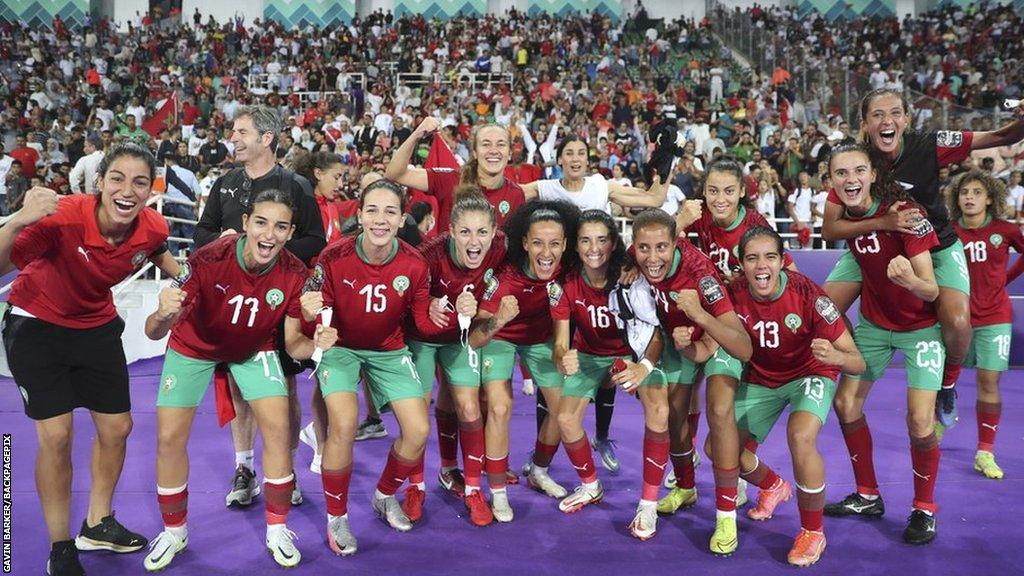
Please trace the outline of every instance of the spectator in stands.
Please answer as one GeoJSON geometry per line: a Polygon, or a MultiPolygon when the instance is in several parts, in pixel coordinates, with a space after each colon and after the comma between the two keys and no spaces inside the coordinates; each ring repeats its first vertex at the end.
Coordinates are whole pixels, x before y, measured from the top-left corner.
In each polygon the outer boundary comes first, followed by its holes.
{"type": "Polygon", "coordinates": [[[84,151],[85,155],[76,162],[69,175],[69,182],[71,193],[77,193],[84,192],[90,194],[95,194],[97,190],[97,178],[98,168],[104,156],[99,139],[92,138],[86,140],[84,151]]]}

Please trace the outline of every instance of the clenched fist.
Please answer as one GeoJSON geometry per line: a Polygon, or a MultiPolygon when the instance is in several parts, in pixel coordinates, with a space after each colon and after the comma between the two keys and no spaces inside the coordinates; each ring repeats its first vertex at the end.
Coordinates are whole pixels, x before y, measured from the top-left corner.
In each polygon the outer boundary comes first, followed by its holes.
{"type": "Polygon", "coordinates": [[[416,140],[418,140],[437,131],[440,127],[440,123],[438,119],[432,116],[426,116],[417,127],[413,135],[416,140]]]}
{"type": "Polygon", "coordinates": [[[161,322],[175,317],[181,313],[183,303],[187,295],[187,293],[179,288],[169,286],[162,289],[158,296],[158,304],[157,317],[161,322]]]}
{"type": "Polygon", "coordinates": [[[843,354],[835,348],[830,340],[819,338],[814,338],[811,344],[811,351],[816,359],[826,364],[835,365],[841,365],[843,358],[843,354]]]}
{"type": "Polygon", "coordinates": [[[316,318],[324,304],[322,292],[306,292],[301,295],[300,302],[304,319],[308,322],[313,322],[316,318]]]}
{"type": "Polygon", "coordinates": [[[501,328],[506,325],[516,317],[519,313],[518,301],[514,295],[507,295],[501,298],[498,311],[495,316],[496,321],[501,328]]]}
{"type": "Polygon", "coordinates": [[[689,346],[693,343],[692,339],[694,331],[694,327],[688,326],[681,326],[675,328],[672,333],[673,341],[676,349],[681,350],[689,346]]]}
{"type": "Polygon", "coordinates": [[[56,192],[48,188],[36,186],[27,191],[25,195],[22,209],[19,212],[17,217],[21,223],[27,226],[55,213],[57,209],[58,197],[56,192]]]}
{"type": "Polygon", "coordinates": [[[558,369],[562,374],[567,376],[575,374],[579,372],[579,362],[577,350],[571,349],[564,353],[558,361],[557,366],[558,369]]]}
{"type": "Polygon", "coordinates": [[[691,320],[695,320],[704,312],[700,301],[700,297],[694,289],[684,289],[677,294],[676,301],[678,309],[686,314],[691,320]]]}
{"type": "Polygon", "coordinates": [[[325,351],[330,349],[337,341],[339,333],[336,329],[330,326],[318,325],[314,335],[314,343],[316,348],[325,351]]]}
{"type": "Polygon", "coordinates": [[[455,307],[457,314],[471,318],[475,316],[477,312],[477,301],[474,295],[470,292],[466,291],[461,293],[457,298],[455,303],[455,307]]]}
{"type": "Polygon", "coordinates": [[[905,257],[901,255],[896,255],[889,263],[887,269],[887,275],[890,280],[897,285],[906,289],[910,289],[914,281],[917,277],[909,260],[905,257]]]}

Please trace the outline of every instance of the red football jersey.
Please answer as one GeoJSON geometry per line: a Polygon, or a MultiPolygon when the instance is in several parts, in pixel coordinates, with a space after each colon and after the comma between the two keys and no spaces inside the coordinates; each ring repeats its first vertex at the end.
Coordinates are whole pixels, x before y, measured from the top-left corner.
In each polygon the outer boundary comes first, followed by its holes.
{"type": "Polygon", "coordinates": [[[44,321],[61,326],[78,329],[98,327],[112,321],[117,315],[110,289],[141,267],[149,257],[164,251],[168,232],[166,220],[152,208],[146,208],[139,214],[131,234],[118,246],[111,245],[101,236],[96,218],[99,195],[73,195],[60,199],[55,213],[23,229],[16,238],[10,253],[11,262],[21,270],[14,282],[9,299],[10,304],[21,308],[44,321]]]}
{"type": "MultiPolygon", "coordinates": [[[[850,251],[860,266],[863,279],[861,290],[861,314],[876,325],[891,331],[908,331],[929,327],[938,321],[933,303],[921,300],[908,290],[897,285],[887,278],[887,269],[890,261],[899,254],[909,259],[940,244],[931,223],[926,219],[922,219],[915,234],[881,231],[876,231],[857,237],[850,241],[850,251]]],[[[843,217],[853,220],[867,219],[888,211],[889,205],[876,206],[862,217],[854,217],[848,214],[843,217]]]]}
{"type": "MultiPolygon", "coordinates": [[[[740,206],[736,220],[727,227],[722,227],[714,223],[710,211],[705,207],[699,219],[686,228],[686,232],[693,232],[697,234],[701,249],[712,261],[722,274],[728,274],[730,270],[740,265],[738,248],[742,235],[748,230],[755,227],[762,226],[771,228],[763,215],[754,210],[747,210],[744,206],[740,206]]],[[[784,267],[790,266],[792,262],[791,256],[787,253],[783,255],[784,267]]]]}
{"type": "Polygon", "coordinates": [[[577,270],[567,276],[563,284],[564,294],[551,313],[556,320],[574,320],[575,331],[571,347],[585,353],[600,356],[632,356],[632,351],[626,343],[617,327],[614,316],[609,309],[609,290],[598,289],[591,286],[577,270]]]}
{"type": "MultiPolygon", "coordinates": [[[[662,281],[652,284],[657,305],[657,313],[663,329],[670,336],[675,327],[686,326],[696,327],[692,337],[695,342],[703,335],[703,329],[692,322],[686,314],[677,308],[675,297],[680,290],[691,289],[698,291],[703,309],[716,317],[734,310],[725,288],[719,279],[719,273],[709,258],[686,239],[681,237],[677,242],[676,254],[668,275],[662,281]]],[[[631,256],[635,256],[635,250],[631,245],[629,252],[631,256]]]]}
{"type": "Polygon", "coordinates": [[[995,219],[978,228],[968,229],[962,227],[962,221],[953,223],[955,231],[962,241],[970,275],[971,295],[971,322],[974,327],[1012,322],[1012,306],[1006,288],[1008,258],[1011,245],[1018,253],[1024,253],[1024,236],[1020,227],[1008,221],[995,219]]]}
{"type": "Polygon", "coordinates": [[[834,342],[843,334],[845,327],[842,314],[819,286],[803,275],[792,271],[783,271],[780,280],[782,284],[779,295],[768,301],[758,301],[752,295],[746,278],[740,277],[730,285],[729,290],[735,309],[753,342],[753,352],[744,381],[770,388],[777,388],[795,379],[812,376],[822,376],[836,380],[840,372],[839,367],[825,364],[816,359],[811,350],[811,340],[821,338],[834,342]]]}
{"type": "MultiPolygon", "coordinates": [[[[436,216],[438,230],[445,231],[449,230],[450,217],[455,199],[455,190],[459,184],[460,176],[459,171],[449,168],[427,168],[428,184],[427,192],[437,198],[439,210],[436,216]]],[[[506,177],[502,187],[497,189],[490,189],[482,188],[484,195],[494,207],[498,226],[503,226],[505,221],[514,210],[525,203],[525,196],[520,186],[506,177]]]]}
{"type": "MultiPolygon", "coordinates": [[[[471,291],[479,303],[484,292],[486,281],[500,272],[504,263],[506,251],[504,234],[498,231],[481,266],[475,269],[466,269],[456,263],[453,256],[453,242],[447,232],[418,247],[426,260],[430,271],[430,298],[440,298],[446,294],[452,307],[460,294],[465,291],[471,291]]],[[[408,337],[417,340],[438,343],[451,343],[459,341],[459,330],[456,313],[449,313],[449,328],[437,336],[426,336],[420,333],[414,323],[407,322],[406,329],[408,337]]]]}
{"type": "Polygon", "coordinates": [[[551,280],[540,280],[534,279],[512,265],[507,265],[498,276],[493,276],[487,283],[479,308],[493,314],[498,311],[501,299],[506,295],[514,295],[518,302],[519,314],[496,334],[493,338],[519,345],[528,345],[546,342],[552,338],[553,330],[551,310],[556,308],[563,296],[562,288],[558,281],[560,270],[556,272],[551,280]]]}
{"type": "Polygon", "coordinates": [[[286,315],[301,317],[300,295],[308,273],[302,261],[286,250],[282,250],[274,263],[261,273],[252,273],[244,267],[241,255],[248,237],[241,235],[232,235],[217,240],[197,250],[189,259],[183,274],[182,289],[187,293],[182,315],[172,329],[169,348],[188,357],[221,362],[240,362],[260,351],[275,350],[278,327],[286,315]]]}
{"type": "Polygon", "coordinates": [[[429,318],[429,272],[426,262],[416,249],[399,240],[395,240],[393,254],[384,264],[370,264],[366,260],[359,245],[362,235],[343,239],[325,248],[314,270],[310,283],[322,284],[324,306],[334,308],[332,324],[339,332],[338,346],[354,349],[380,351],[398,350],[405,346],[403,324],[406,316],[410,315],[420,331],[427,334],[434,334],[440,331],[429,318]]]}

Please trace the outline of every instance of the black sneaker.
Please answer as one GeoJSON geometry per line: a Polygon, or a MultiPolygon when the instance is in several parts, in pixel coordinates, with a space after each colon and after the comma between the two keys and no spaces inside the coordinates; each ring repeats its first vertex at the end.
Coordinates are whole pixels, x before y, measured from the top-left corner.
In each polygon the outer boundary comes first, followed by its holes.
{"type": "Polygon", "coordinates": [[[99,550],[107,550],[119,553],[129,553],[137,551],[147,546],[148,540],[141,535],[129,531],[115,519],[113,513],[101,520],[100,524],[89,528],[85,519],[79,535],[75,540],[75,544],[78,550],[84,551],[99,550]]]}
{"type": "Polygon", "coordinates": [[[908,519],[908,524],[903,534],[904,541],[910,544],[919,545],[927,544],[934,540],[936,536],[936,520],[935,516],[920,510],[914,509],[908,519]]]}
{"type": "Polygon", "coordinates": [[[78,558],[78,551],[73,540],[67,540],[53,543],[51,549],[47,565],[47,574],[53,576],[84,576],[85,572],[78,558]]]}
{"type": "Polygon", "coordinates": [[[824,512],[825,516],[838,517],[857,515],[872,518],[879,518],[883,516],[885,511],[884,504],[880,496],[871,501],[865,498],[855,491],[839,502],[828,504],[824,507],[824,512]]]}
{"type": "Polygon", "coordinates": [[[958,421],[958,412],[956,403],[957,399],[957,394],[955,386],[954,388],[941,388],[937,394],[936,401],[936,419],[947,429],[954,427],[958,421]]]}

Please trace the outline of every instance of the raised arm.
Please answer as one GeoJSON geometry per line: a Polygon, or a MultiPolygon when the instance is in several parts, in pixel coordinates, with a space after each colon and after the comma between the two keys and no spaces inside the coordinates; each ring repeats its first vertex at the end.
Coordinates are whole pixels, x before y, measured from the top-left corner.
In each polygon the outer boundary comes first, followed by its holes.
{"type": "Polygon", "coordinates": [[[435,118],[428,115],[394,153],[385,171],[385,177],[408,187],[424,191],[428,190],[429,183],[426,169],[409,166],[418,143],[427,135],[437,133],[441,123],[435,118]]]}

